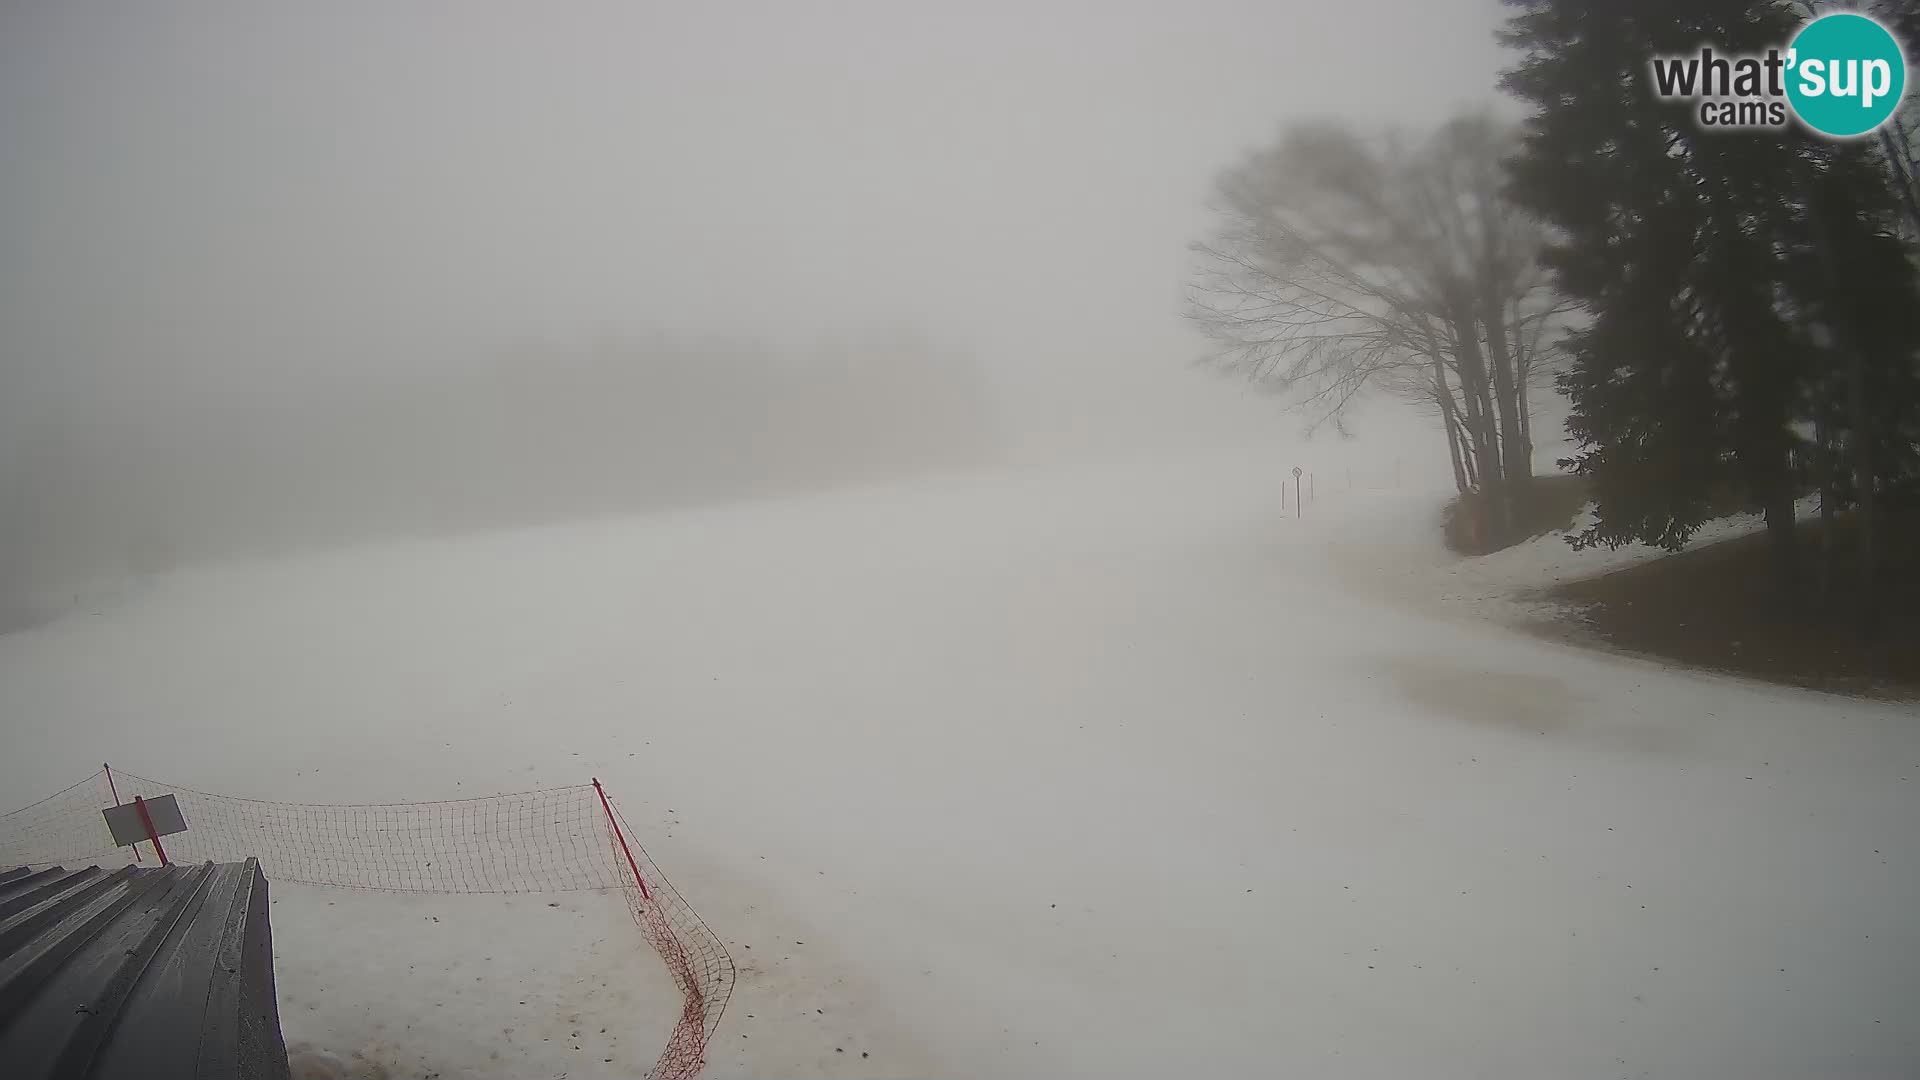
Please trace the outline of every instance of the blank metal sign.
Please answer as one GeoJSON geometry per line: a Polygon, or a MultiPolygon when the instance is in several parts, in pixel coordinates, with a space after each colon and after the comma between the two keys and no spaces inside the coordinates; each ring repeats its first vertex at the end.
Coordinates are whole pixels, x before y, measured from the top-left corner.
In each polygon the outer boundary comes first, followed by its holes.
{"type": "MultiPolygon", "coordinates": [[[[129,803],[105,809],[103,813],[116,845],[130,846],[150,839],[147,828],[139,813],[139,804],[129,803]]],[[[152,821],[155,834],[164,836],[185,831],[187,826],[174,794],[169,794],[142,801],[152,821]]]]}

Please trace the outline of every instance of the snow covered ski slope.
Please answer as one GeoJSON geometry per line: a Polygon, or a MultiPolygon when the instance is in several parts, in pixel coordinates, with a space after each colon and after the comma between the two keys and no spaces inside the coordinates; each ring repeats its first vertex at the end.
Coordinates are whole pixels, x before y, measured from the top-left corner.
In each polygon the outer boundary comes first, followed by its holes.
{"type": "MultiPolygon", "coordinates": [[[[1380,566],[1441,563],[1432,497],[1322,493],[1301,520],[1278,510],[1276,461],[1254,448],[1124,465],[1043,470],[332,553],[165,577],[104,612],[0,638],[0,792],[20,804],[103,759],[217,792],[306,801],[419,800],[606,780],[654,855],[740,963],[739,990],[709,1053],[708,1076],[1902,1077],[1920,1070],[1920,718],[1916,711],[1667,670],[1433,616],[1347,579],[1356,551],[1380,566]]],[[[470,1076],[620,1075],[561,1036],[654,1007],[658,978],[604,970],[590,949],[527,946],[509,954],[549,1014],[514,1021],[512,1001],[390,992],[411,928],[445,926],[510,948],[519,916],[352,896],[351,920],[378,930],[380,956],[336,945],[339,897],[277,887],[283,997],[324,1005],[285,1009],[288,1038],[397,1068],[470,1076]]],[[[420,945],[442,988],[479,978],[468,949],[440,937],[420,945]]],[[[589,936],[616,933],[619,918],[586,903],[565,913],[589,936]]],[[[633,1022],[649,1054],[673,1017],[633,1022]]]]}

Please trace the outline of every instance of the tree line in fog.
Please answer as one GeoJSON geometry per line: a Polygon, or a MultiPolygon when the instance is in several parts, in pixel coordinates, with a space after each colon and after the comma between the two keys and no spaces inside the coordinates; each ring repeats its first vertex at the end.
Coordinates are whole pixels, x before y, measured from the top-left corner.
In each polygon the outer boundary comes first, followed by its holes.
{"type": "Polygon", "coordinates": [[[656,337],[509,349],[449,373],[407,373],[380,380],[343,379],[335,386],[197,400],[185,410],[139,412],[18,431],[4,484],[11,513],[0,527],[0,607],[44,606],[66,581],[148,575],[186,563],[366,538],[491,527],[819,488],[979,464],[996,454],[997,435],[989,389],[971,359],[903,333],[789,349],[743,340],[656,337]]]}

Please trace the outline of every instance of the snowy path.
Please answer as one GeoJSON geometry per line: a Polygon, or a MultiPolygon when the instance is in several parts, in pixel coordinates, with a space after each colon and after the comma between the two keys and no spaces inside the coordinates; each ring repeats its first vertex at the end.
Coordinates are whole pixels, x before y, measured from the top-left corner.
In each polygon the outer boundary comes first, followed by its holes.
{"type": "MultiPolygon", "coordinates": [[[[1280,515],[1258,454],[1028,473],[336,554],[178,576],[112,612],[0,639],[1,788],[13,804],[110,756],[210,790],[314,801],[456,797],[602,777],[662,864],[742,963],[740,988],[710,1055],[710,1076],[1099,1075],[1897,1077],[1920,1069],[1920,718],[1916,711],[1667,671],[1413,610],[1381,589],[1349,587],[1355,558],[1394,568],[1436,562],[1427,501],[1324,497],[1306,521],[1280,515]]],[[[351,993],[352,956],[339,956],[326,993],[351,993]]]]}

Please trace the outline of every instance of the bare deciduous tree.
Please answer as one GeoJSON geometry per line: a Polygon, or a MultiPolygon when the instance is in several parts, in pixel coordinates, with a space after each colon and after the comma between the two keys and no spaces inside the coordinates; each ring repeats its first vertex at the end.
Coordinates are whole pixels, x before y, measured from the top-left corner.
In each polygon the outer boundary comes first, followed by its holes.
{"type": "Polygon", "coordinates": [[[1339,420],[1346,407],[1366,390],[1380,390],[1421,403],[1441,418],[1459,490],[1489,492],[1497,530],[1511,522],[1512,499],[1532,474],[1531,390],[1547,379],[1570,308],[1558,298],[1537,258],[1543,231],[1504,198],[1502,161],[1513,145],[1513,132],[1485,115],[1468,115],[1416,140],[1393,134],[1367,138],[1324,125],[1298,125],[1221,175],[1213,204],[1220,227],[1198,244],[1188,315],[1213,344],[1203,362],[1285,393],[1314,427],[1339,420]]]}

